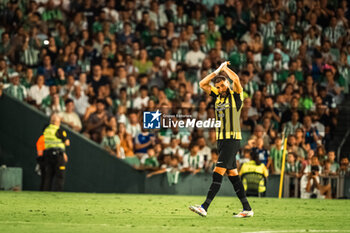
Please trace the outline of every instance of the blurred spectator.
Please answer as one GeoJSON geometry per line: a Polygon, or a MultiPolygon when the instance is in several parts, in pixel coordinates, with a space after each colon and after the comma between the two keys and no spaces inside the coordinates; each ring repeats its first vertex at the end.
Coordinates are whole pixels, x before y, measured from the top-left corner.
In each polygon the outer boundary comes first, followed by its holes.
{"type": "Polygon", "coordinates": [[[271,146],[270,153],[270,158],[267,165],[267,168],[271,169],[272,172],[270,173],[275,174],[280,174],[282,166],[282,161],[283,151],[282,142],[281,138],[279,138],[277,137],[274,142],[274,145],[271,146]]]}
{"type": "Polygon", "coordinates": [[[86,113],[86,109],[89,107],[88,98],[85,94],[80,85],[75,85],[74,88],[74,90],[71,96],[72,101],[73,100],[75,107],[75,109],[79,116],[81,117],[86,113]]]}
{"type": "Polygon", "coordinates": [[[139,90],[140,92],[140,96],[135,98],[133,102],[133,108],[138,110],[145,109],[147,107],[149,99],[148,92],[148,88],[145,86],[141,86],[139,90]]]}
{"type": "Polygon", "coordinates": [[[129,120],[126,126],[126,129],[129,134],[131,134],[132,138],[134,138],[142,131],[141,126],[138,120],[138,116],[136,112],[131,112],[129,115],[129,120]]]}
{"type": "Polygon", "coordinates": [[[211,159],[211,149],[206,145],[206,141],[204,137],[203,138],[202,136],[197,139],[197,144],[199,145],[199,149],[198,154],[202,157],[204,162],[206,163],[207,162],[211,159]]]}
{"type": "Polygon", "coordinates": [[[315,150],[317,146],[317,142],[319,139],[319,135],[318,130],[314,127],[312,127],[312,121],[310,116],[305,116],[304,119],[305,137],[305,144],[309,144],[311,148],[311,149],[315,150]]]}
{"type": "Polygon", "coordinates": [[[148,148],[147,151],[147,157],[144,161],[143,166],[144,169],[149,170],[158,170],[159,166],[159,162],[156,154],[154,148],[148,148]]]}
{"type": "Polygon", "coordinates": [[[339,173],[340,167],[339,163],[335,161],[335,152],[333,151],[329,151],[328,154],[328,160],[327,160],[329,163],[330,168],[329,169],[330,174],[335,175],[337,175],[339,173]]]}
{"type": "Polygon", "coordinates": [[[117,158],[121,158],[120,147],[120,140],[113,128],[109,127],[107,127],[106,130],[106,134],[103,138],[101,144],[101,146],[107,150],[110,154],[117,157],[117,158]]]}
{"type": "Polygon", "coordinates": [[[195,144],[194,144],[190,146],[189,151],[190,152],[185,153],[184,157],[183,158],[183,167],[181,171],[184,172],[189,172],[195,174],[199,172],[200,172],[204,165],[204,158],[198,154],[199,150],[199,146],[195,144]]]}
{"type": "Polygon", "coordinates": [[[165,173],[167,173],[167,176],[169,185],[176,184],[178,183],[178,179],[180,171],[180,165],[178,159],[175,157],[172,158],[170,155],[168,155],[165,160],[167,161],[161,165],[161,169],[150,173],[148,173],[146,177],[149,178],[153,176],[154,175],[165,173]]]}
{"type": "Polygon", "coordinates": [[[108,123],[109,114],[108,113],[105,109],[105,102],[102,100],[97,100],[96,107],[96,111],[90,115],[86,123],[85,133],[93,140],[99,143],[102,139],[102,134],[105,127],[108,123]]]}
{"type": "Polygon", "coordinates": [[[188,66],[192,68],[200,68],[205,57],[205,54],[201,51],[200,50],[199,42],[198,40],[194,40],[192,43],[192,48],[185,56],[185,61],[188,66]]]}
{"type": "Polygon", "coordinates": [[[182,161],[182,159],[184,155],[185,151],[184,150],[179,144],[179,139],[175,138],[177,137],[172,137],[169,146],[164,148],[163,153],[169,155],[171,155],[172,157],[176,157],[180,160],[178,161],[182,161]]]}
{"type": "Polygon", "coordinates": [[[312,166],[309,172],[302,176],[300,183],[301,194],[301,198],[324,198],[331,199],[331,188],[330,184],[326,185],[325,186],[320,184],[319,170],[319,166],[312,166]]]}
{"type": "Polygon", "coordinates": [[[72,99],[67,99],[65,102],[65,111],[60,113],[59,115],[61,118],[63,123],[67,125],[77,132],[80,132],[82,128],[82,124],[80,119],[77,113],[74,112],[75,108],[74,103],[72,99]]]}
{"type": "Polygon", "coordinates": [[[43,59],[43,65],[38,67],[37,74],[39,75],[43,75],[45,78],[45,85],[46,85],[50,86],[55,84],[56,73],[56,69],[53,65],[52,67],[51,58],[49,55],[45,55],[43,59]]]}
{"type": "Polygon", "coordinates": [[[44,77],[43,75],[39,75],[37,76],[36,85],[31,86],[28,93],[28,97],[35,102],[36,105],[39,106],[41,105],[42,101],[45,97],[49,95],[49,89],[44,83],[44,77]]]}
{"type": "Polygon", "coordinates": [[[299,115],[297,111],[293,111],[295,112],[292,112],[291,121],[286,122],[283,127],[283,131],[286,137],[287,137],[292,134],[295,134],[296,130],[303,127],[301,123],[299,121],[299,115]]]}
{"type": "Polygon", "coordinates": [[[124,123],[118,123],[118,136],[120,139],[120,143],[122,150],[123,148],[124,156],[126,157],[130,157],[134,156],[134,154],[133,150],[134,144],[132,138],[132,137],[128,132],[127,134],[126,128],[124,123]]]}
{"type": "Polygon", "coordinates": [[[21,86],[20,81],[19,74],[16,72],[9,74],[9,78],[11,82],[10,84],[4,86],[4,92],[9,95],[21,101],[22,101],[26,100],[27,96],[27,92],[26,88],[22,85],[21,86]]]}
{"type": "Polygon", "coordinates": [[[317,166],[318,168],[318,170],[322,175],[323,171],[322,167],[317,156],[313,155],[315,156],[312,156],[308,165],[307,164],[303,172],[304,174],[307,173],[311,172],[311,170],[313,166],[317,166]]]}
{"type": "Polygon", "coordinates": [[[299,178],[301,175],[300,170],[301,172],[301,164],[299,160],[297,160],[297,155],[293,152],[289,152],[287,156],[286,167],[285,166],[285,171],[288,175],[299,178]]]}
{"type": "Polygon", "coordinates": [[[349,159],[347,157],[343,157],[340,161],[340,174],[343,175],[349,175],[350,173],[350,166],[349,159]]]}
{"type": "Polygon", "coordinates": [[[134,149],[135,155],[136,155],[141,158],[145,155],[147,154],[147,149],[152,147],[156,144],[155,139],[156,139],[154,134],[150,133],[146,128],[145,130],[142,126],[140,133],[136,135],[136,136],[134,140],[134,149]]]}
{"type": "Polygon", "coordinates": [[[263,145],[264,145],[263,139],[261,138],[260,138],[256,140],[256,147],[253,147],[252,150],[254,154],[255,152],[258,156],[260,162],[267,166],[267,165],[269,158],[269,154],[268,150],[264,149],[263,145]]]}

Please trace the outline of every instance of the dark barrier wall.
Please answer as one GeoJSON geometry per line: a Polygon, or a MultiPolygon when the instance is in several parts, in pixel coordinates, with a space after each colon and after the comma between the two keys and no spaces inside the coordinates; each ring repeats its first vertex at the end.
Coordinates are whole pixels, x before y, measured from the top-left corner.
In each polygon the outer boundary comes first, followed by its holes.
{"type": "MultiPolygon", "coordinates": [[[[162,194],[168,194],[191,195],[206,195],[210,185],[212,181],[212,176],[209,174],[198,174],[194,175],[190,174],[180,174],[178,182],[176,185],[169,185],[166,173],[146,179],[145,189],[145,193],[162,194]]],[[[273,175],[268,178],[267,185],[266,197],[278,197],[279,175],[273,175]]],[[[231,196],[235,195],[233,187],[229,180],[224,176],[223,182],[219,191],[218,195],[225,196],[231,196]]]]}
{"type": "MultiPolygon", "coordinates": [[[[122,161],[110,156],[108,153],[91,141],[74,132],[67,130],[71,143],[71,147],[68,147],[67,152],[69,159],[67,167],[65,190],[79,192],[122,192],[135,193],[144,192],[145,174],[142,172],[137,171],[122,161]]],[[[47,117],[37,110],[8,96],[3,96],[0,100],[0,163],[8,166],[23,167],[23,190],[38,190],[40,178],[34,171],[36,163],[36,152],[35,145],[36,141],[42,132],[43,128],[49,121],[47,117]]]]}

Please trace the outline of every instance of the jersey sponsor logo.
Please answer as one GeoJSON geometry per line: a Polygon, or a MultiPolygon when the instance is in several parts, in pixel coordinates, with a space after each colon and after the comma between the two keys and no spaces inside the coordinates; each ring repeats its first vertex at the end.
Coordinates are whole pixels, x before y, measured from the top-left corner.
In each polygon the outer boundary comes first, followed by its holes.
{"type": "Polygon", "coordinates": [[[219,103],[215,106],[215,110],[218,111],[223,111],[228,108],[230,108],[230,104],[228,103],[219,103]]]}

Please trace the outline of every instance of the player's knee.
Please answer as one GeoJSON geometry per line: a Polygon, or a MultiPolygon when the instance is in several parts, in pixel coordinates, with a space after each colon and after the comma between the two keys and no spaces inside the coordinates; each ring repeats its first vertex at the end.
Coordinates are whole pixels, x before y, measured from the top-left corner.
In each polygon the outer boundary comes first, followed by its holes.
{"type": "Polygon", "coordinates": [[[238,176],[238,172],[237,169],[229,169],[231,170],[227,170],[226,172],[228,176],[238,176]]]}

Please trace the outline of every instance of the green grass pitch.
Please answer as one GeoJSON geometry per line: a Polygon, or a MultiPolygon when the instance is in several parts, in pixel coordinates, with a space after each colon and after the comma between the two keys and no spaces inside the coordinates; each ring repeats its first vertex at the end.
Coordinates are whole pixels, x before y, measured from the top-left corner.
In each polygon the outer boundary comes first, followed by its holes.
{"type": "Polygon", "coordinates": [[[350,232],[350,200],[313,200],[262,198],[249,198],[256,215],[252,218],[240,219],[232,218],[232,213],[240,210],[241,206],[239,200],[234,197],[217,197],[210,207],[206,218],[198,216],[189,210],[188,206],[192,204],[198,204],[205,200],[203,196],[138,195],[128,194],[98,194],[76,193],[50,193],[28,192],[0,192],[0,233],[10,233],[23,232],[27,233],[54,232],[60,233],[69,232],[87,233],[92,232],[114,233],[119,232],[174,232],[178,233],[191,232],[265,232],[350,232]]]}

